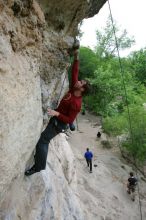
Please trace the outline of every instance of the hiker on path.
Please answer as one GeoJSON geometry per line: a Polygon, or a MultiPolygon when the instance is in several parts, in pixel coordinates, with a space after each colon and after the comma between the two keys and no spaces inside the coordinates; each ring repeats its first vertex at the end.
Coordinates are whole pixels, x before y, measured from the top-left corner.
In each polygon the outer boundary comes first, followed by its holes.
{"type": "Polygon", "coordinates": [[[98,132],[97,135],[98,138],[102,137],[101,136],[101,132],[98,132]]]}
{"type": "Polygon", "coordinates": [[[76,49],[74,49],[73,52],[74,57],[74,61],[72,67],[72,77],[70,90],[68,92],[63,98],[57,108],[58,109],[52,110],[53,109],[48,109],[48,113],[51,117],[52,116],[46,128],[41,134],[40,138],[36,146],[35,161],[34,165],[29,169],[25,171],[25,175],[28,176],[45,169],[46,168],[46,164],[48,151],[48,143],[49,145],[51,139],[55,137],[58,134],[65,131],[67,127],[67,124],[73,123],[78,113],[80,112],[81,108],[82,100],[82,96],[86,94],[87,93],[89,89],[89,85],[87,81],[85,80],[78,81],[79,67],[79,51],[76,49]]]}
{"type": "Polygon", "coordinates": [[[135,200],[135,192],[137,183],[137,179],[134,175],[133,172],[130,172],[130,175],[128,179],[127,188],[128,188],[127,191],[128,194],[131,194],[131,198],[134,202],[135,200]]]}
{"type": "Polygon", "coordinates": [[[87,148],[85,153],[84,156],[86,160],[87,164],[87,165],[90,169],[90,173],[92,173],[92,162],[93,154],[90,150],[89,152],[89,148],[87,148]]]}

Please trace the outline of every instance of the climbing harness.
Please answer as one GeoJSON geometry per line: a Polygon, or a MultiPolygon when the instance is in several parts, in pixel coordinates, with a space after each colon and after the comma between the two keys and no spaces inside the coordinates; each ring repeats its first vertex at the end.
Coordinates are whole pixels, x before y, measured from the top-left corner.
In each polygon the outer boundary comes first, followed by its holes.
{"type": "MultiPolygon", "coordinates": [[[[124,70],[122,64],[121,58],[120,55],[118,42],[116,34],[115,27],[113,19],[112,11],[111,9],[110,0],[107,0],[109,9],[110,15],[113,31],[114,36],[115,40],[115,41],[118,57],[120,69],[122,80],[125,96],[127,110],[128,116],[129,127],[131,140],[131,141],[133,145],[133,135],[132,128],[131,119],[129,107],[128,102],[127,96],[127,92],[125,83],[124,78],[124,70]]],[[[143,220],[142,211],[140,196],[139,183],[137,183],[138,193],[139,205],[140,215],[140,219],[143,220]]],[[[138,176],[137,167],[136,169],[136,177],[138,180],[137,174],[138,176]]],[[[134,158],[134,159],[136,163],[135,156],[134,158]]]]}

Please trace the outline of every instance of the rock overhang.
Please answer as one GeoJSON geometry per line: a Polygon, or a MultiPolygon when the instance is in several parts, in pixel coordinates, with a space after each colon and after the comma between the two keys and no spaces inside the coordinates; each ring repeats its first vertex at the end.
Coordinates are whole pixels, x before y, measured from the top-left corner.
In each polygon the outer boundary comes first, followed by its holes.
{"type": "Polygon", "coordinates": [[[62,32],[67,35],[76,36],[78,33],[78,24],[85,18],[93,17],[94,15],[98,13],[101,8],[106,2],[108,0],[73,0],[61,0],[63,1],[57,0],[53,1],[47,0],[38,0],[38,2],[42,8],[44,12],[45,18],[49,26],[53,26],[56,31],[58,32],[62,32]]]}

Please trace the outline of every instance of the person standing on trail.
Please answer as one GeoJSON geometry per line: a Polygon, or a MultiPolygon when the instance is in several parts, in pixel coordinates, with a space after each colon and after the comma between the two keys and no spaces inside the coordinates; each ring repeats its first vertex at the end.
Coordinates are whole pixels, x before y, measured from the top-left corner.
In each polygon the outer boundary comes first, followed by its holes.
{"type": "Polygon", "coordinates": [[[101,136],[101,132],[98,132],[97,135],[98,138],[102,137],[101,136]]]}
{"type": "Polygon", "coordinates": [[[82,100],[82,96],[86,94],[89,90],[89,83],[85,80],[78,81],[79,67],[79,52],[78,50],[74,48],[73,51],[74,61],[72,67],[72,77],[70,89],[60,102],[58,106],[55,110],[49,109],[48,110],[48,115],[52,116],[46,128],[41,134],[40,138],[36,146],[36,152],[34,157],[35,161],[34,165],[29,169],[25,171],[25,175],[28,176],[45,169],[46,167],[46,163],[48,151],[48,143],[49,145],[51,139],[55,137],[58,134],[65,131],[67,127],[67,124],[72,124],[75,119],[78,113],[80,112],[81,108],[82,100]]]}
{"type": "Polygon", "coordinates": [[[86,160],[87,164],[87,165],[90,169],[90,173],[92,173],[92,162],[93,154],[90,150],[89,152],[89,148],[87,148],[85,153],[84,156],[86,160]]]}
{"type": "Polygon", "coordinates": [[[127,187],[128,189],[127,188],[127,193],[132,195],[131,199],[134,201],[135,201],[135,191],[138,179],[137,181],[137,179],[134,175],[133,172],[130,172],[130,175],[128,179],[127,187]]]}

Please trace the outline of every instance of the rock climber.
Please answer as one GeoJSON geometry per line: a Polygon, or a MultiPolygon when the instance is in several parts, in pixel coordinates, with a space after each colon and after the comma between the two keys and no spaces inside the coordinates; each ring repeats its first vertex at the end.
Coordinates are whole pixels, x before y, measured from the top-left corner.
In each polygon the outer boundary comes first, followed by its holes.
{"type": "Polygon", "coordinates": [[[137,181],[137,179],[134,175],[133,172],[130,172],[130,175],[128,179],[127,188],[127,193],[132,195],[131,198],[134,202],[135,200],[135,191],[138,179],[137,181]]]}
{"type": "Polygon", "coordinates": [[[90,173],[92,173],[92,162],[93,154],[90,150],[89,152],[89,148],[87,148],[85,153],[84,156],[86,160],[87,164],[87,165],[90,169],[90,173]]]}
{"type": "Polygon", "coordinates": [[[60,102],[58,106],[55,110],[51,109],[48,109],[48,116],[52,116],[46,128],[41,134],[40,138],[36,146],[36,152],[34,157],[35,161],[34,165],[29,169],[25,171],[25,175],[28,176],[45,169],[46,167],[46,163],[48,151],[48,143],[49,145],[51,139],[55,137],[58,134],[65,131],[67,127],[67,124],[72,124],[75,119],[78,113],[80,112],[81,108],[82,100],[82,96],[88,93],[89,89],[89,85],[88,81],[84,80],[78,80],[79,68],[79,50],[75,48],[74,47],[73,52],[74,59],[72,67],[72,76],[70,89],[60,102]]]}

